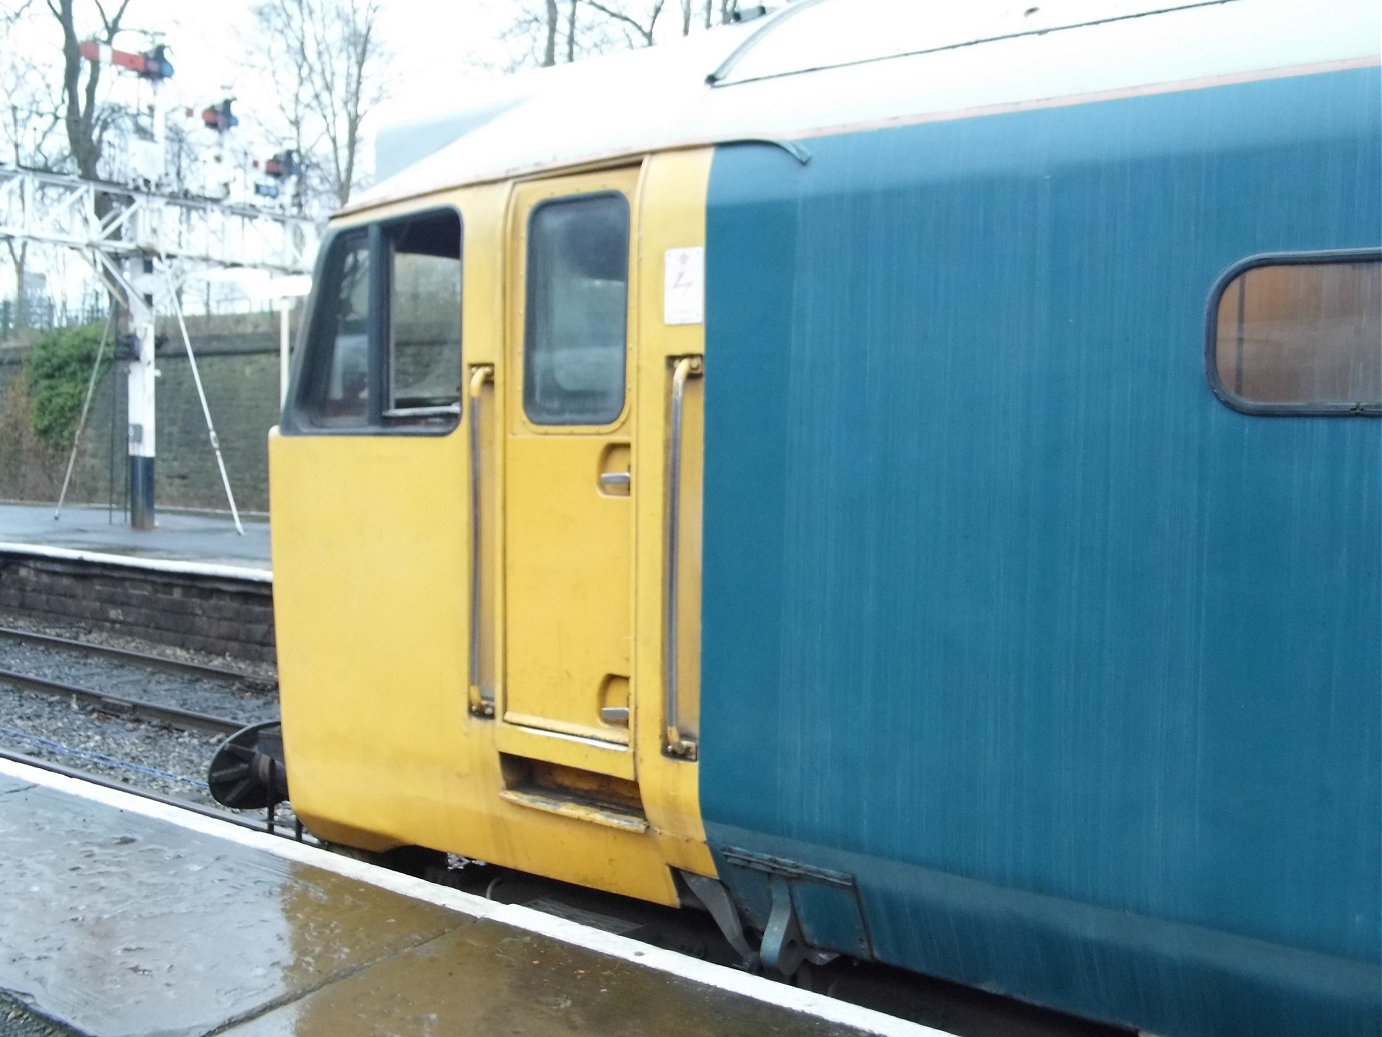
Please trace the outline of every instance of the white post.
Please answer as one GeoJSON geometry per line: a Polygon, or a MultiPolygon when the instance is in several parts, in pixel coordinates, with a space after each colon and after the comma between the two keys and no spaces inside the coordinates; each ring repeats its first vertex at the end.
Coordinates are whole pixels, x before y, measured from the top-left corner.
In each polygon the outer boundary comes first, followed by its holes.
{"type": "Polygon", "coordinates": [[[155,334],[153,296],[143,291],[152,275],[152,258],[143,257],[131,261],[132,271],[127,279],[134,289],[128,294],[129,328],[135,352],[128,362],[127,388],[128,408],[129,506],[131,526],[138,530],[153,530],[156,524],[155,506],[156,403],[155,334]]]}
{"type": "Polygon", "coordinates": [[[291,301],[290,297],[280,297],[277,302],[280,318],[280,409],[286,406],[286,400],[288,391],[290,368],[290,335],[289,324],[291,301]]]}

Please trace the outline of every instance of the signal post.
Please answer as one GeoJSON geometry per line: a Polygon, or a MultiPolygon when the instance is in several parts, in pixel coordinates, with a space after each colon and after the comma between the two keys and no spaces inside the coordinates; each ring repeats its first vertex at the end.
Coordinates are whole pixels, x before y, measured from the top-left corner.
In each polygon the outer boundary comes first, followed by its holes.
{"type": "MultiPolygon", "coordinates": [[[[32,241],[82,250],[125,312],[121,333],[116,336],[116,358],[127,366],[127,465],[130,526],[149,531],[156,526],[156,364],[155,299],[166,292],[177,318],[231,510],[239,530],[239,520],[176,291],[171,259],[181,267],[246,268],[291,274],[273,285],[275,299],[299,295],[315,249],[316,228],[306,216],[269,212],[163,190],[164,112],[159,102],[159,86],[174,73],[162,44],[143,54],[115,50],[106,43],[82,42],[80,52],[88,61],[109,63],[149,81],[154,93],[149,134],[131,142],[129,186],[19,168],[0,167],[0,240],[32,241]],[[99,217],[103,200],[115,206],[106,217],[99,217]]],[[[290,150],[273,155],[264,166],[272,184],[255,192],[263,197],[278,197],[278,185],[301,174],[300,156],[290,150]]],[[[223,136],[237,121],[229,97],[202,112],[203,123],[223,136]]],[[[75,439],[67,471],[69,480],[78,447],[75,439]]],[[[82,421],[98,368],[94,367],[82,421]]]]}

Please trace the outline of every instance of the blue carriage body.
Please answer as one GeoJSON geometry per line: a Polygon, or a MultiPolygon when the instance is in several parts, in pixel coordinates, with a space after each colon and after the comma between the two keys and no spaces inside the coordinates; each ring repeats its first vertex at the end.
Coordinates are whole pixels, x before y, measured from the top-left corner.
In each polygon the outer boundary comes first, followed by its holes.
{"type": "Polygon", "coordinates": [[[1378,248],[1382,243],[1381,84],[1376,66],[1208,83],[857,130],[809,140],[807,163],[764,143],[720,146],[708,196],[702,807],[722,876],[756,924],[767,924],[774,881],[787,891],[808,941],[1159,1033],[1376,1034],[1379,1026],[1380,649],[1381,437],[1370,417],[1246,415],[1215,398],[1205,372],[1206,305],[1221,274],[1252,255],[1378,248]]]}

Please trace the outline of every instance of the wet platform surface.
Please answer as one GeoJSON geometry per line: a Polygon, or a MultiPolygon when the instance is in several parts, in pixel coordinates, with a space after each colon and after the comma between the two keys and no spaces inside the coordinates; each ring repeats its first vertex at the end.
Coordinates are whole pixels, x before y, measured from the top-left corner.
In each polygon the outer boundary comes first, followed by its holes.
{"type": "Polygon", "coordinates": [[[271,571],[268,521],[241,517],[243,535],[238,533],[231,516],[158,511],[156,529],[143,532],[132,529],[124,513],[96,507],[65,507],[57,519],[53,505],[0,504],[0,549],[54,549],[105,556],[114,561],[182,564],[260,574],[265,579],[271,571]]]}
{"type": "MultiPolygon", "coordinates": [[[[6,764],[0,772],[0,964],[0,989],[36,1014],[77,1032],[103,1037],[204,1035],[331,1037],[368,1034],[597,1035],[620,1037],[819,1036],[878,1032],[798,1011],[570,943],[487,916],[504,909],[481,899],[476,914],[454,909],[445,900],[467,895],[435,887],[444,900],[430,903],[329,869],[330,854],[293,844],[293,854],[323,861],[323,866],[277,855],[248,835],[232,842],[218,836],[219,822],[200,821],[206,832],[76,795],[6,764]]],[[[910,1033],[935,1033],[903,1023],[910,1033]]]]}

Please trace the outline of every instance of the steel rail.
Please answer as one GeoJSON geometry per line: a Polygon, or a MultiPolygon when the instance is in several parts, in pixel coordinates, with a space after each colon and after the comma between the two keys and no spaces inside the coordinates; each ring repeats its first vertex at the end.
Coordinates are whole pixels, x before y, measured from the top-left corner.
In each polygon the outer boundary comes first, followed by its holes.
{"type": "Polygon", "coordinates": [[[163,723],[178,730],[230,735],[245,726],[243,722],[128,698],[30,675],[0,669],[0,683],[8,683],[25,689],[55,696],[72,698],[89,704],[102,711],[139,720],[163,723]]]}
{"type": "Polygon", "coordinates": [[[220,681],[236,682],[267,693],[276,690],[276,682],[234,669],[190,662],[139,652],[49,635],[34,633],[16,628],[0,627],[0,640],[28,642],[61,650],[76,652],[95,657],[103,657],[166,672],[220,681]]]}

